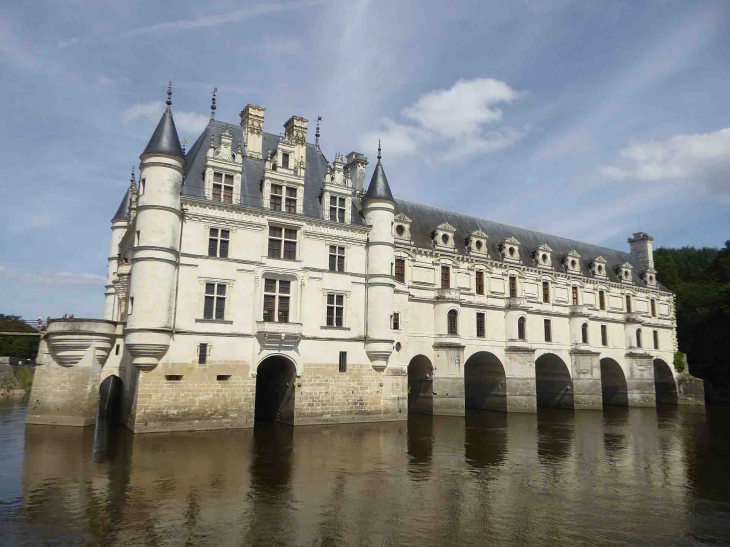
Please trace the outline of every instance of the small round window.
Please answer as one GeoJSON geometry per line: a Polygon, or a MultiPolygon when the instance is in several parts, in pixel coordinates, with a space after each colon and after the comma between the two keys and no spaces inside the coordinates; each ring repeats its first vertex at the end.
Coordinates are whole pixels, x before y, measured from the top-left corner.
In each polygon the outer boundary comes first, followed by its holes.
{"type": "Polygon", "coordinates": [[[573,259],[572,261],[571,259],[571,268],[574,268],[575,270],[577,263],[575,262],[577,261],[573,259]]]}
{"type": "Polygon", "coordinates": [[[449,242],[449,236],[447,234],[443,234],[441,239],[444,244],[448,244],[449,242]]]}
{"type": "Polygon", "coordinates": [[[597,271],[599,274],[602,273],[603,269],[604,268],[600,265],[597,266],[597,271]]]}
{"type": "Polygon", "coordinates": [[[395,350],[398,352],[400,352],[402,348],[402,346],[400,342],[397,342],[395,345],[395,350]]]}
{"type": "Polygon", "coordinates": [[[401,236],[405,233],[405,229],[403,225],[397,225],[396,230],[397,235],[401,236]]]}
{"type": "Polygon", "coordinates": [[[481,250],[483,246],[483,245],[481,241],[477,241],[475,245],[475,246],[477,250],[481,250]]]}
{"type": "Polygon", "coordinates": [[[548,258],[547,254],[543,253],[541,257],[543,263],[547,263],[548,259],[548,258]]]}

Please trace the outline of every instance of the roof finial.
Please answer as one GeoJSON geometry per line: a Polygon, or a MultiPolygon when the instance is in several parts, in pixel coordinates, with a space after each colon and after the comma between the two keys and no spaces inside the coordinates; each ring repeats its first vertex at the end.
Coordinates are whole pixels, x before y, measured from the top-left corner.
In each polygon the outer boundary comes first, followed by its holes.
{"type": "Polygon", "coordinates": [[[315,145],[317,149],[320,149],[319,141],[320,133],[320,121],[322,120],[322,116],[318,116],[317,118],[317,122],[315,136],[315,145]]]}
{"type": "Polygon", "coordinates": [[[170,81],[169,80],[167,94],[168,97],[166,103],[168,107],[171,106],[172,102],[172,82],[170,81]]]}
{"type": "Polygon", "coordinates": [[[216,108],[216,103],[217,87],[214,87],[212,94],[211,113],[211,115],[210,120],[213,121],[214,119],[215,112],[216,108]]]}
{"type": "Polygon", "coordinates": [[[378,152],[377,159],[380,160],[381,160],[382,156],[381,151],[381,142],[379,138],[378,148],[378,152]]]}
{"type": "Polygon", "coordinates": [[[184,156],[186,153],[186,146],[188,142],[187,139],[183,139],[182,144],[182,150],[184,156]]]}
{"type": "Polygon", "coordinates": [[[130,182],[133,183],[135,182],[135,168],[133,164],[132,168],[130,182]]]}

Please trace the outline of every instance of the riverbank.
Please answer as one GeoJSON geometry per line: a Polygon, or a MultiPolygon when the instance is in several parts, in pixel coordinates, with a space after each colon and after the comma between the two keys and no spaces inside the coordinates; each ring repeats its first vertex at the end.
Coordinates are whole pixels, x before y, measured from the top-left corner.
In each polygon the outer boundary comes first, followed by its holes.
{"type": "Polygon", "coordinates": [[[26,395],[30,392],[32,385],[35,369],[36,368],[24,365],[20,366],[11,365],[6,363],[0,363],[0,398],[15,397],[22,397],[26,395]]]}

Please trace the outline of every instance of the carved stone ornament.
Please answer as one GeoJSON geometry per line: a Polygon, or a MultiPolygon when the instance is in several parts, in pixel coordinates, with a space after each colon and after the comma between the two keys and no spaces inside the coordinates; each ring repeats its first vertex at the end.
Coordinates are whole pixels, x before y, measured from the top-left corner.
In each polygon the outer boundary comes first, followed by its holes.
{"type": "Polygon", "coordinates": [[[214,154],[214,158],[220,160],[224,161],[233,162],[234,160],[234,156],[231,147],[230,143],[222,143],[221,147],[215,150],[214,154]]]}

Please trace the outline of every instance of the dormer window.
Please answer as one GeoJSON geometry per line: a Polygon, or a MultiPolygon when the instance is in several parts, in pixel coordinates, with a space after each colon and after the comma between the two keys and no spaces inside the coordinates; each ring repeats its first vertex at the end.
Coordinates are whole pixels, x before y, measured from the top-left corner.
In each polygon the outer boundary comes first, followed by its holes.
{"type": "Polygon", "coordinates": [[[455,241],[454,237],[456,230],[454,227],[447,222],[444,222],[436,227],[436,228],[432,234],[432,238],[435,248],[437,249],[453,251],[455,246],[455,241]]]}
{"type": "Polygon", "coordinates": [[[281,185],[271,184],[271,190],[270,207],[272,210],[281,211],[283,210],[288,213],[295,214],[297,207],[297,189],[292,187],[288,187],[281,185]]]}
{"type": "Polygon", "coordinates": [[[520,263],[519,252],[519,247],[521,243],[514,237],[510,237],[504,239],[499,242],[499,249],[500,253],[505,261],[513,263],[520,263]]]}
{"type": "Polygon", "coordinates": [[[345,222],[346,200],[344,197],[330,196],[330,220],[338,222],[343,223],[345,222]]]}
{"type": "Polygon", "coordinates": [[[616,267],[616,272],[619,278],[622,283],[632,283],[632,278],[631,274],[632,266],[629,262],[626,262],[620,266],[616,267]]]}
{"type": "Polygon", "coordinates": [[[400,213],[394,217],[394,238],[399,239],[406,241],[410,241],[410,229],[411,219],[407,216],[401,213],[400,213]]]}
{"type": "Polygon", "coordinates": [[[540,268],[548,269],[552,267],[552,262],[551,257],[552,249],[546,244],[542,244],[533,252],[533,257],[537,266],[540,268]]]}
{"type": "Polygon", "coordinates": [[[288,169],[290,164],[290,154],[286,153],[282,153],[282,167],[288,169]]]}
{"type": "Polygon", "coordinates": [[[593,276],[602,279],[607,279],[607,271],[606,266],[607,262],[602,256],[598,256],[592,260],[590,266],[591,272],[593,276]]]}
{"type": "Polygon", "coordinates": [[[213,201],[227,203],[233,203],[233,187],[234,179],[233,175],[221,173],[222,172],[214,172],[213,181],[213,190],[212,195],[213,201]]]}
{"type": "Polygon", "coordinates": [[[487,241],[488,235],[480,229],[471,233],[466,240],[466,245],[469,252],[484,256],[488,256],[487,241]]]}
{"type": "Polygon", "coordinates": [[[572,250],[566,254],[563,260],[564,267],[568,272],[573,273],[580,274],[580,261],[581,255],[574,250],[572,250]]]}

